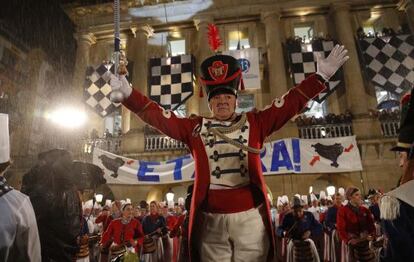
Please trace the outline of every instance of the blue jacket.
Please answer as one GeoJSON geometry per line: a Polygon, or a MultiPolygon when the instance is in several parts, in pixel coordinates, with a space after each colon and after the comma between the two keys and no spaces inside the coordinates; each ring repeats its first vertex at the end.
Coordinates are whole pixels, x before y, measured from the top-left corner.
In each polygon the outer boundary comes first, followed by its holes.
{"type": "Polygon", "coordinates": [[[280,237],[288,237],[297,240],[302,239],[303,234],[307,231],[311,231],[311,236],[318,236],[322,234],[322,225],[317,221],[312,213],[304,210],[304,216],[300,219],[294,216],[293,211],[286,214],[283,220],[282,225],[279,226],[277,230],[277,235],[280,237]],[[289,232],[288,236],[283,235],[284,231],[289,232]],[[294,225],[294,227],[291,231],[291,229],[294,225]]]}

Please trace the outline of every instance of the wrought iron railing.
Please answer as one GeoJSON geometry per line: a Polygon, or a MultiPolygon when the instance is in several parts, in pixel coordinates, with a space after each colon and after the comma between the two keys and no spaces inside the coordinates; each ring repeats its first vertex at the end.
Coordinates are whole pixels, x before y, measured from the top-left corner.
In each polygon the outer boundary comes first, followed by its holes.
{"type": "Polygon", "coordinates": [[[389,120],[385,121],[381,121],[381,125],[382,133],[384,137],[397,137],[400,123],[398,120],[389,120]]]}
{"type": "Polygon", "coordinates": [[[298,127],[299,131],[299,138],[310,139],[333,138],[338,137],[352,136],[353,134],[352,124],[350,123],[343,123],[341,124],[332,124],[318,125],[302,126],[298,127]]]}
{"type": "Polygon", "coordinates": [[[145,151],[157,151],[178,150],[182,150],[186,149],[186,145],[182,142],[176,140],[164,135],[145,135],[145,151]]]}

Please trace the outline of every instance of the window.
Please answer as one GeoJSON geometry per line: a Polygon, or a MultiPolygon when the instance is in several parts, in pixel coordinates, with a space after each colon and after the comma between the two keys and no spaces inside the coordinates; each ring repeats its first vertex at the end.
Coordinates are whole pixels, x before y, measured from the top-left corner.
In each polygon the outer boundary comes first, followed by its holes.
{"type": "Polygon", "coordinates": [[[174,112],[177,117],[182,118],[186,117],[186,106],[187,105],[183,104],[179,106],[174,112]]]}
{"type": "Polygon", "coordinates": [[[314,102],[316,101],[312,101],[308,103],[308,106],[310,106],[310,109],[305,112],[304,115],[308,117],[312,117],[313,116],[317,118],[324,117],[327,112],[326,104],[324,100],[322,103],[314,102]]]}
{"type": "Polygon", "coordinates": [[[238,94],[237,100],[238,104],[237,108],[236,109],[236,113],[249,112],[254,109],[254,94],[238,94]]]}
{"type": "Polygon", "coordinates": [[[121,111],[120,109],[109,115],[104,118],[104,122],[105,132],[107,131],[108,132],[112,135],[116,136],[120,134],[122,131],[122,126],[121,128],[122,120],[121,111]]]}
{"type": "Polygon", "coordinates": [[[304,25],[300,26],[295,26],[294,29],[294,36],[296,37],[300,37],[304,43],[310,43],[310,40],[313,39],[314,35],[314,31],[313,26],[309,25],[304,25]]]}
{"type": "Polygon", "coordinates": [[[171,56],[176,56],[185,54],[186,52],[185,40],[184,39],[181,39],[177,40],[171,40],[168,42],[170,50],[171,56]]]}
{"type": "Polygon", "coordinates": [[[363,28],[364,34],[368,36],[369,37],[373,37],[375,35],[375,31],[373,27],[374,26],[364,26],[363,28]]]}
{"type": "Polygon", "coordinates": [[[236,50],[241,49],[250,48],[250,45],[248,37],[248,30],[246,27],[245,29],[229,31],[228,34],[228,49],[231,50],[236,50]]]}
{"type": "Polygon", "coordinates": [[[376,87],[375,89],[378,107],[377,109],[391,109],[398,108],[399,106],[398,102],[400,101],[400,97],[388,91],[376,87]]]}

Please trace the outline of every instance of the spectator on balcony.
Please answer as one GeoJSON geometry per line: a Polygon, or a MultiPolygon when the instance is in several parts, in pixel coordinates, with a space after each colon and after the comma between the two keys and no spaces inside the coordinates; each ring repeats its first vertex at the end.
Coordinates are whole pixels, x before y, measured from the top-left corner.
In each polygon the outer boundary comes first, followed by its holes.
{"type": "Polygon", "coordinates": [[[110,133],[109,129],[106,129],[104,133],[104,138],[112,138],[113,136],[111,132],[110,133]]]}
{"type": "Polygon", "coordinates": [[[98,131],[94,128],[91,132],[90,138],[93,139],[98,139],[99,138],[98,131]]]}

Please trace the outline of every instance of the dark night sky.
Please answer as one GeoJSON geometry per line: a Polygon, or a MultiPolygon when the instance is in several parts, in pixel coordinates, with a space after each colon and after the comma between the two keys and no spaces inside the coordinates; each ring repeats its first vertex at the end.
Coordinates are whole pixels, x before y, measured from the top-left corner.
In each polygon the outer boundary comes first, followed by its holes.
{"type": "Polygon", "coordinates": [[[40,47],[49,55],[51,63],[72,74],[75,59],[76,49],[76,42],[73,36],[75,29],[74,25],[61,8],[61,4],[75,1],[61,0],[0,0],[0,23],[19,40],[30,48],[40,47]]]}

